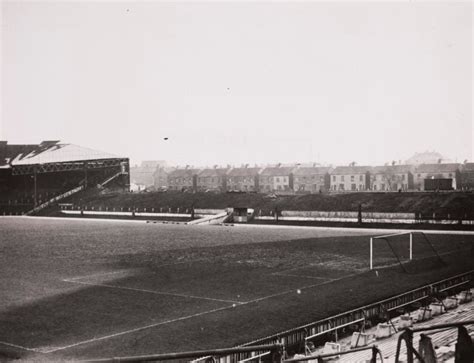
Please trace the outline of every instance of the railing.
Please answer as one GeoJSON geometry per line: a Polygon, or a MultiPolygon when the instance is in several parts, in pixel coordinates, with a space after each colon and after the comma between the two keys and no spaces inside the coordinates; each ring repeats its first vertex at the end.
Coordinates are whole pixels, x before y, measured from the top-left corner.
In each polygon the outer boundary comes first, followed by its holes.
{"type": "Polygon", "coordinates": [[[119,176],[123,174],[125,174],[121,171],[117,173],[107,179],[102,183],[101,182],[100,186],[103,187],[110,182],[119,176]]]}
{"type": "Polygon", "coordinates": [[[47,207],[53,203],[63,199],[84,189],[83,185],[80,186],[75,188],[69,191],[57,196],[42,204],[27,212],[26,215],[31,215],[36,213],[47,207]]]}
{"type": "Polygon", "coordinates": [[[311,323],[267,337],[244,344],[244,346],[249,346],[259,344],[269,344],[277,342],[281,342],[287,347],[299,345],[306,341],[308,337],[321,335],[347,325],[356,324],[362,320],[379,319],[383,316],[395,315],[396,311],[401,308],[406,307],[414,303],[426,300],[432,297],[434,292],[445,292],[468,287],[472,280],[474,273],[474,269],[465,273],[461,274],[426,285],[372,304],[367,305],[324,319],[311,323]]]}
{"type": "Polygon", "coordinates": [[[284,363],[291,362],[305,362],[311,360],[316,360],[320,363],[324,362],[324,359],[330,358],[362,351],[372,350],[372,355],[370,363],[377,363],[377,356],[379,356],[382,363],[383,361],[383,357],[381,351],[375,346],[367,346],[369,347],[355,348],[350,350],[344,351],[325,354],[308,356],[299,358],[288,359],[283,361],[284,363]]]}
{"type": "Polygon", "coordinates": [[[82,362],[96,363],[103,362],[132,362],[155,361],[189,359],[198,359],[201,357],[207,357],[202,360],[205,361],[212,361],[213,357],[251,353],[270,352],[268,359],[268,362],[274,362],[276,363],[281,362],[284,354],[283,344],[276,343],[271,345],[264,345],[248,347],[241,347],[220,349],[204,350],[184,352],[148,355],[136,356],[120,357],[99,359],[87,360],[82,362]]]}
{"type": "MultiPolygon", "coordinates": [[[[413,345],[413,333],[417,332],[435,330],[450,328],[458,328],[458,342],[456,345],[456,362],[474,362],[474,352],[472,348],[472,341],[464,325],[469,325],[474,324],[474,320],[460,322],[443,324],[441,324],[416,328],[406,328],[404,332],[400,335],[398,339],[395,360],[395,362],[399,362],[402,341],[405,341],[407,352],[406,363],[414,363],[414,355],[421,363],[425,362],[425,356],[423,351],[416,350],[413,345]],[[469,338],[468,343],[470,342],[471,346],[468,346],[463,349],[462,344],[459,339],[463,337],[469,338]]],[[[424,338],[422,334],[422,339],[424,338]]]]}

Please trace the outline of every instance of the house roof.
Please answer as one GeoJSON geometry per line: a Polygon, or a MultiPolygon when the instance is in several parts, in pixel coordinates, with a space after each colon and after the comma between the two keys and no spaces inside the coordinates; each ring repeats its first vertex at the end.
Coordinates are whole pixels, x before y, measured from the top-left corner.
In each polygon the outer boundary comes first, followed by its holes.
{"type": "Polygon", "coordinates": [[[227,168],[208,168],[203,170],[199,173],[199,177],[215,177],[222,176],[226,175],[229,169],[227,168]]]}
{"type": "Polygon", "coordinates": [[[461,166],[461,170],[464,172],[474,172],[474,163],[465,163],[461,166]]]}
{"type": "Polygon", "coordinates": [[[194,175],[195,175],[199,174],[200,170],[201,169],[195,169],[184,168],[180,169],[177,169],[173,171],[170,172],[168,176],[172,178],[187,177],[191,177],[194,175]]]}
{"type": "Polygon", "coordinates": [[[158,167],[166,166],[166,161],[162,160],[148,160],[146,161],[142,161],[140,165],[140,167],[147,168],[151,168],[155,169],[158,167]]]}
{"type": "Polygon", "coordinates": [[[254,176],[258,174],[262,169],[263,168],[255,167],[241,167],[239,168],[234,168],[229,171],[228,176],[254,176]]]}
{"type": "Polygon", "coordinates": [[[0,148],[0,164],[15,166],[56,163],[104,159],[115,159],[121,157],[108,153],[87,148],[73,144],[62,143],[56,141],[45,141],[37,145],[10,145],[3,143],[0,148]]]}
{"type": "Polygon", "coordinates": [[[260,174],[260,175],[265,176],[286,176],[292,173],[295,168],[296,167],[266,167],[260,174]]]}
{"type": "Polygon", "coordinates": [[[338,166],[330,173],[332,174],[341,175],[360,174],[364,174],[368,171],[372,171],[370,166],[338,166]]]}
{"type": "Polygon", "coordinates": [[[387,166],[376,166],[372,168],[371,173],[376,174],[383,174],[387,173],[398,174],[405,174],[411,172],[411,168],[413,168],[409,165],[389,165],[387,166]]]}
{"type": "Polygon", "coordinates": [[[451,172],[455,172],[459,170],[460,166],[460,164],[456,163],[450,163],[442,164],[444,163],[441,163],[437,164],[422,164],[418,166],[417,165],[416,172],[419,173],[436,173],[451,172]]]}
{"type": "Polygon", "coordinates": [[[319,175],[323,175],[330,172],[331,168],[329,167],[298,167],[294,172],[295,177],[296,176],[302,176],[319,175]]]}

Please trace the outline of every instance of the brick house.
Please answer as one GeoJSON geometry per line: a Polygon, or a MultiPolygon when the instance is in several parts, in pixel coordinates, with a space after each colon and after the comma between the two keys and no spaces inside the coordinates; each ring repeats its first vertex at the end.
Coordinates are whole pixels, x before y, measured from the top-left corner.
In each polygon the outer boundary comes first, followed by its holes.
{"type": "Polygon", "coordinates": [[[411,171],[412,167],[409,165],[392,165],[388,166],[377,166],[372,168],[370,178],[371,184],[370,189],[374,191],[398,191],[400,190],[405,191],[414,189],[414,184],[413,175],[411,171]]]}
{"type": "Polygon", "coordinates": [[[425,191],[425,179],[451,179],[451,185],[452,189],[457,189],[460,184],[460,164],[456,163],[439,163],[435,164],[422,164],[416,167],[414,171],[414,188],[418,190],[425,191]]]}
{"type": "Polygon", "coordinates": [[[293,191],[293,172],[296,167],[287,167],[277,166],[275,167],[267,167],[263,169],[259,175],[259,185],[260,191],[264,192],[277,191],[293,191]]]}
{"type": "Polygon", "coordinates": [[[294,177],[294,188],[295,192],[306,192],[315,193],[327,191],[330,189],[330,177],[329,172],[332,171],[330,167],[314,167],[299,167],[293,171],[294,177]]]}
{"type": "Polygon", "coordinates": [[[330,174],[330,186],[332,191],[365,191],[370,189],[370,171],[371,167],[367,166],[339,166],[334,169],[330,174]]]}
{"type": "Polygon", "coordinates": [[[222,192],[227,190],[227,173],[229,170],[229,168],[219,168],[216,166],[213,168],[208,168],[203,170],[198,174],[197,179],[197,189],[201,191],[211,190],[212,191],[220,191],[222,192]]]}
{"type": "Polygon", "coordinates": [[[474,163],[464,163],[461,167],[461,189],[466,190],[473,190],[474,188],[474,163]]]}
{"type": "Polygon", "coordinates": [[[192,169],[187,167],[185,168],[176,169],[168,174],[168,186],[170,190],[197,190],[197,176],[201,171],[198,169],[192,169]]]}
{"type": "Polygon", "coordinates": [[[229,171],[227,177],[227,191],[259,191],[259,174],[262,168],[258,167],[240,167],[238,168],[234,168],[229,171]]]}
{"type": "Polygon", "coordinates": [[[130,167],[130,176],[131,182],[138,185],[142,185],[146,187],[153,186],[154,184],[154,175],[157,169],[161,167],[166,167],[166,162],[162,160],[158,161],[143,161],[139,166],[137,165],[130,167]]]}
{"type": "Polygon", "coordinates": [[[168,181],[168,175],[176,169],[172,167],[160,166],[158,166],[153,175],[154,185],[155,188],[158,189],[166,188],[169,186],[168,181]]]}

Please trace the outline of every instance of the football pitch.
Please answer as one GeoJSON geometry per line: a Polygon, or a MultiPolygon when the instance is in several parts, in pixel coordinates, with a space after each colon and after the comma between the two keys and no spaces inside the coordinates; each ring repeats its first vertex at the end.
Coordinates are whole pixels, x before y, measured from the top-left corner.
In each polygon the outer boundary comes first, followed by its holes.
{"type": "Polygon", "coordinates": [[[193,226],[124,221],[6,217],[0,219],[0,359],[31,359],[48,361],[148,354],[235,346],[391,296],[397,293],[472,269],[471,251],[474,235],[430,234],[429,239],[446,264],[438,264],[431,247],[420,238],[414,238],[413,251],[414,261],[408,265],[409,275],[399,268],[394,253],[405,262],[408,257],[408,237],[392,238],[390,246],[383,241],[374,245],[374,264],[379,273],[369,271],[369,238],[385,233],[378,231],[288,227],[238,226],[193,226]]]}

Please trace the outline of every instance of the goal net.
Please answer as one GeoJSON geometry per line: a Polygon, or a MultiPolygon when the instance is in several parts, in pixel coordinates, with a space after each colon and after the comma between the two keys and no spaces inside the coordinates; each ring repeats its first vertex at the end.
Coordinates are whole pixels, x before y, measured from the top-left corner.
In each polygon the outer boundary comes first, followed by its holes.
{"type": "Polygon", "coordinates": [[[370,238],[370,269],[392,266],[397,264],[407,273],[406,264],[411,261],[431,258],[443,265],[442,254],[447,253],[454,247],[459,247],[459,239],[456,243],[452,243],[453,237],[451,234],[449,240],[436,238],[432,242],[433,236],[421,232],[411,231],[375,236],[370,238]]]}

